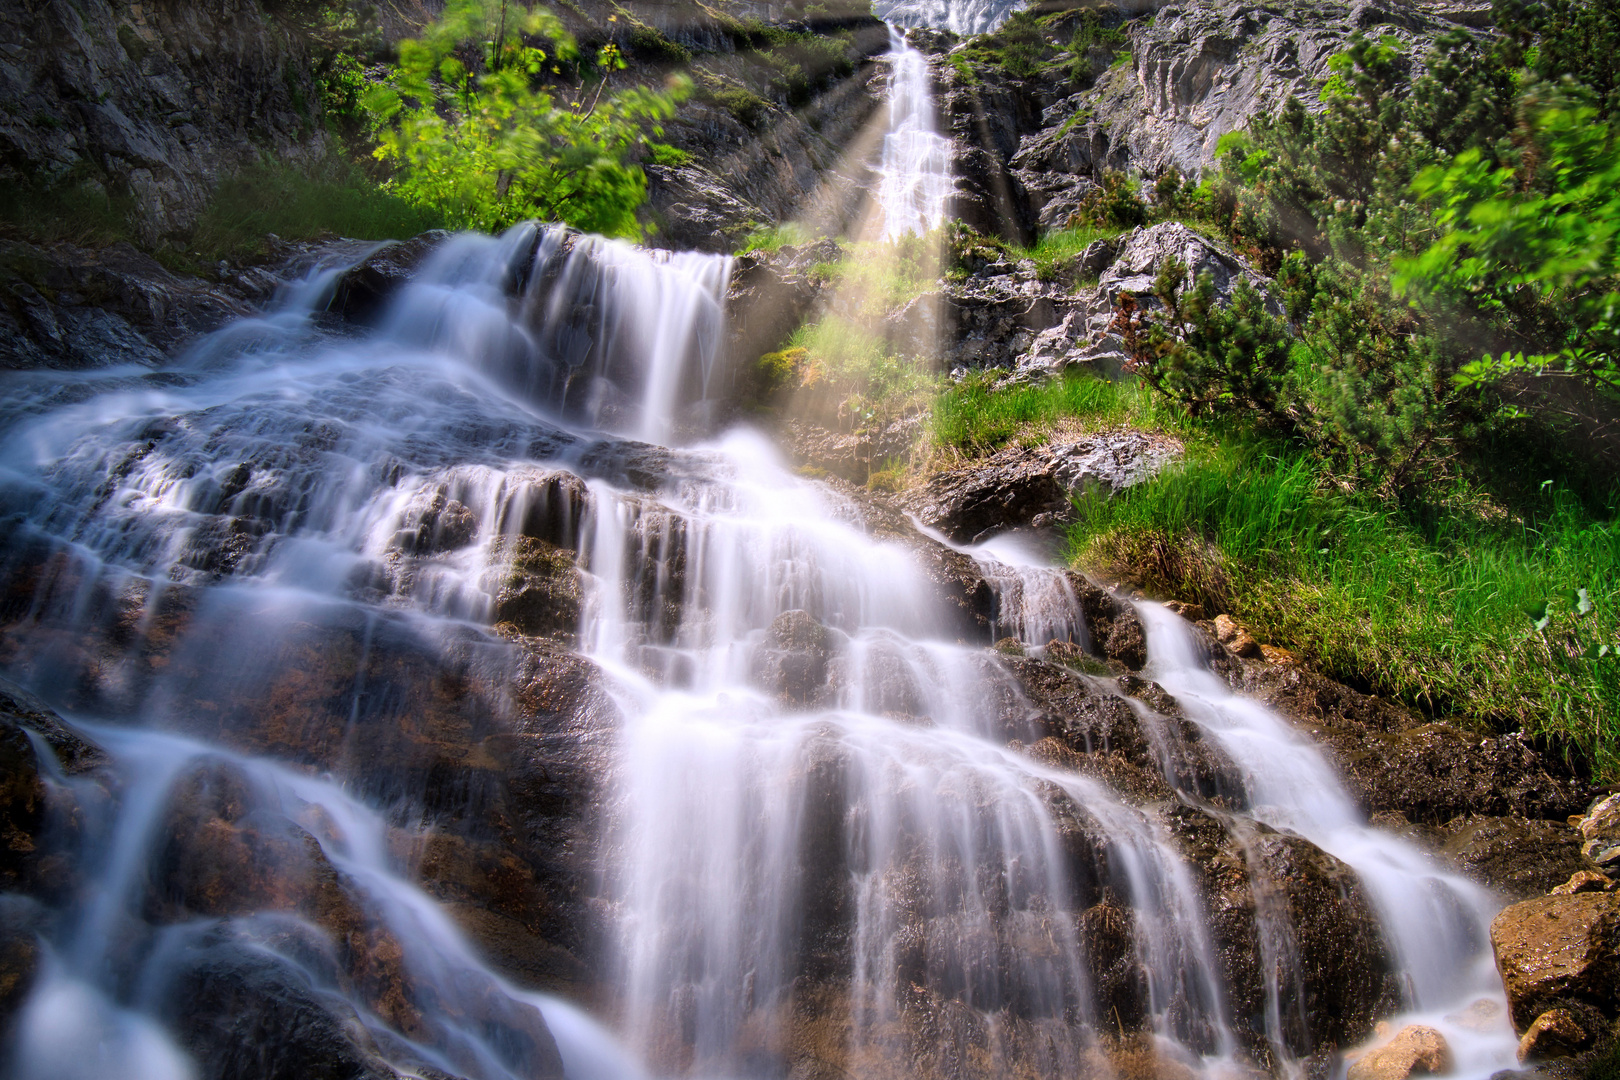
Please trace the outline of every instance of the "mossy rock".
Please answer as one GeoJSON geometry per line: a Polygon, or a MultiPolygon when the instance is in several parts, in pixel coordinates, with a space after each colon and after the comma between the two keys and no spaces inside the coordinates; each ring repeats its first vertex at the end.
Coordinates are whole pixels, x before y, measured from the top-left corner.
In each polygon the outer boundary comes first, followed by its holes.
{"type": "Polygon", "coordinates": [[[499,578],[497,587],[491,590],[495,597],[494,621],[508,624],[524,635],[538,637],[570,637],[577,633],[583,599],[583,578],[576,565],[574,552],[531,537],[519,536],[498,541],[494,553],[499,578]]]}

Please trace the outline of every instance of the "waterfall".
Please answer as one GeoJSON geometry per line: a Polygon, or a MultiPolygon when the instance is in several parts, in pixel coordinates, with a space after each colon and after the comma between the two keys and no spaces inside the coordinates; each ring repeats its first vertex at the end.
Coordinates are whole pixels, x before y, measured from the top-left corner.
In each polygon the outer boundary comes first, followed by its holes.
{"type": "MultiPolygon", "coordinates": [[[[226,327],[168,368],[17,377],[0,407],[0,581],[6,584],[4,674],[45,694],[110,757],[114,783],[58,768],[37,740],[72,865],[38,930],[45,958],[6,1058],[10,1074],[48,1080],[119,1076],[174,1080],[246,1068],[233,1052],[295,1068],[291,1029],[363,1072],[497,1079],[664,1076],[1116,1076],[1146,1069],[1219,1078],[1268,1067],[1285,1076],[1307,1052],[1296,931],[1260,856],[1266,842],[1312,844],[1354,868],[1392,948],[1403,1009],[1451,1033],[1462,1077],[1485,1077],[1513,1058],[1506,1019],[1482,1035],[1451,1018],[1476,998],[1502,999],[1484,935],[1493,901],[1410,845],[1369,827],[1311,741],[1204,669],[1190,628],[1161,607],[1138,604],[1160,700],[1095,675],[1063,674],[1096,715],[1149,742],[1161,775],[1132,774],[1136,788],[1075,768],[991,639],[1087,644],[1089,631],[1068,575],[1004,539],[969,550],[997,598],[990,628],[966,625],[926,567],[949,553],[935,538],[879,535],[862,500],[798,475],[759,434],[702,435],[719,381],[729,259],[661,253],[533,225],[443,241],[368,332],[340,334],[321,318],[345,265],[319,265],[268,314],[226,327]],[[1238,1015],[1205,889],[1178,819],[1247,851],[1266,1004],[1260,1019],[1238,1015]],[[517,944],[502,957],[575,996],[538,995],[498,972],[463,927],[496,918],[517,944]],[[199,1029],[199,1001],[239,1019],[235,1034],[199,1029]],[[540,836],[546,856],[589,863],[532,867],[512,854],[540,836]],[[544,951],[555,937],[592,960],[585,975],[544,951]],[[1223,777],[1195,776],[1194,735],[1207,758],[1223,777]],[[456,873],[487,883],[469,902],[456,873]]],[[[888,227],[937,222],[942,191],[927,98],[903,71],[916,55],[896,39],[896,149],[883,188],[888,227]]]]}
{"type": "Polygon", "coordinates": [[[1024,0],[878,0],[873,6],[873,12],[879,18],[896,26],[909,27],[933,27],[947,30],[962,37],[994,31],[1012,13],[1024,6],[1024,0]]]}
{"type": "Polygon", "coordinates": [[[909,233],[923,235],[942,224],[952,187],[952,141],[939,133],[929,70],[925,56],[906,41],[903,31],[891,22],[888,59],[891,69],[889,102],[890,122],[882,147],[877,200],[883,216],[883,238],[896,239],[909,233]]]}

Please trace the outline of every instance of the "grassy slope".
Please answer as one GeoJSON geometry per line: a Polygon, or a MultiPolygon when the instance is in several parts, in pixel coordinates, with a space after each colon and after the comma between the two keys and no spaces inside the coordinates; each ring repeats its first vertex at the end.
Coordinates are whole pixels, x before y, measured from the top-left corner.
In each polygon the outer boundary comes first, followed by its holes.
{"type": "Polygon", "coordinates": [[[936,402],[932,431],[937,444],[973,456],[1015,439],[1039,438],[1041,429],[1067,417],[1100,427],[1124,423],[1177,432],[1189,445],[1186,464],[1118,498],[1085,502],[1071,537],[1077,563],[1131,575],[1156,595],[1193,600],[1232,614],[1265,640],[1295,649],[1331,675],[1488,730],[1521,727],[1586,760],[1600,776],[1620,776],[1620,657],[1586,655],[1595,645],[1620,642],[1620,503],[1596,504],[1553,482],[1509,515],[1467,485],[1440,494],[1438,505],[1408,508],[1327,487],[1304,450],[1229,429],[1189,423],[1138,386],[1076,375],[1052,384],[993,392],[980,382],[949,389],[936,402]],[[1581,615],[1575,590],[1584,588],[1594,609],[1581,615]],[[1528,611],[1545,605],[1547,620],[1539,629],[1528,611]]]}

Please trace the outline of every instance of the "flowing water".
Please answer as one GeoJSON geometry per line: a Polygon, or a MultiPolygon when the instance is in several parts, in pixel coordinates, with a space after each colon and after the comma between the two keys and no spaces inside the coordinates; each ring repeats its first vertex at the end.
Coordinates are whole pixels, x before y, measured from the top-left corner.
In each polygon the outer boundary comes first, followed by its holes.
{"type": "MultiPolygon", "coordinates": [[[[1154,808],[1029,750],[1046,732],[1008,668],[984,646],[993,636],[1089,644],[1071,579],[1004,540],[971,551],[998,597],[993,628],[967,630],[927,571],[935,540],[874,533],[861,502],[796,475],[760,435],[701,437],[719,383],[728,259],[664,254],[526,225],[498,238],[460,236],[442,244],[370,331],[343,330],[322,315],[344,262],[315,267],[269,314],[227,327],[169,369],[16,377],[0,411],[7,676],[49,695],[110,757],[115,784],[57,769],[49,779],[78,868],[42,929],[47,958],[8,1053],[11,1075],[42,1079],[197,1076],[191,1003],[248,978],[315,1031],[314,1012],[340,1017],[335,1034],[406,1074],[476,1077],[807,1076],[1115,1076],[1133,1049],[1211,1076],[1237,1075],[1266,1050],[1284,1074],[1301,1051],[1287,1029],[1299,1009],[1286,913],[1264,912],[1268,1007],[1259,1044],[1235,1019],[1197,870],[1154,808]],[[567,729],[595,739],[588,910],[601,931],[586,1009],[521,989],[493,971],[443,905],[417,885],[421,854],[483,811],[482,760],[515,738],[553,739],[523,712],[555,699],[567,673],[590,670],[567,729]],[[579,565],[578,663],[556,648],[513,643],[512,574],[560,551],[579,565]],[[559,674],[526,698],[524,662],[559,674]],[[422,744],[466,774],[413,765],[422,744]]],[[[1482,1076],[1512,1060],[1506,1021],[1484,1036],[1444,1018],[1479,997],[1501,999],[1483,934],[1492,901],[1403,842],[1369,828],[1310,741],[1206,672],[1188,627],[1145,603],[1151,673],[1234,766],[1238,780],[1216,805],[1174,765],[1167,720],[1099,678],[1084,684],[1158,734],[1164,777],[1188,806],[1304,837],[1356,868],[1383,920],[1410,1013],[1448,1027],[1463,1076],[1482,1076]]],[[[910,49],[895,41],[895,124],[880,196],[891,233],[938,222],[949,171],[910,49]]],[[[269,1022],[235,1037],[266,1060],[285,1028],[269,1022]]]]}
{"type": "Polygon", "coordinates": [[[952,144],[940,131],[926,56],[908,43],[898,23],[890,20],[890,65],[889,130],[882,145],[877,202],[883,216],[883,238],[892,240],[908,234],[923,235],[942,224],[953,183],[951,168],[952,144]]]}

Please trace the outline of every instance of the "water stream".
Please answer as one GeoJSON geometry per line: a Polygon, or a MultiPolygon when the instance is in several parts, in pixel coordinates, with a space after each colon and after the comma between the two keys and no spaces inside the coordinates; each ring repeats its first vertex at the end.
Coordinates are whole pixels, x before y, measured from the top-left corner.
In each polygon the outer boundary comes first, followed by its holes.
{"type": "MultiPolygon", "coordinates": [[[[861,501],[797,475],[760,434],[703,434],[722,360],[727,258],[664,253],[527,225],[499,237],[457,236],[434,253],[370,331],[340,329],[322,315],[343,262],[316,267],[265,316],[226,327],[169,369],[17,377],[0,407],[0,577],[11,589],[3,673],[44,694],[111,757],[116,784],[55,771],[51,789],[74,812],[77,873],[43,931],[47,958],[7,1056],[10,1075],[41,1080],[198,1076],[188,1002],[246,971],[288,1007],[338,1015],[341,1036],[406,1076],[517,1077],[1121,1076],[1143,1055],[1208,1077],[1237,1076],[1263,1054],[1235,1018],[1195,867],[1152,806],[1029,751],[1044,729],[989,637],[1089,642],[1069,578],[1004,540],[971,550],[999,598],[993,633],[971,642],[924,566],[927,540],[875,535],[861,501]],[[414,768],[402,748],[446,739],[417,709],[467,725],[466,773],[525,728],[524,662],[590,682],[579,730],[605,732],[591,814],[599,971],[575,1004],[518,988],[418,882],[421,850],[472,818],[484,795],[414,768]],[[513,642],[510,580],[560,550],[579,568],[578,652],[513,642]],[[335,668],[337,692],[298,695],[335,668]]],[[[1494,902],[1411,846],[1367,826],[1317,747],[1207,671],[1187,625],[1146,603],[1150,673],[1238,768],[1242,789],[1217,807],[1183,784],[1177,798],[1240,822],[1298,834],[1353,866],[1373,898],[1397,958],[1407,1010],[1451,1034],[1463,1077],[1482,1077],[1512,1061],[1506,1020],[1485,1035],[1444,1018],[1478,998],[1501,999],[1483,932],[1494,902]]],[[[895,37],[895,115],[879,197],[891,235],[938,223],[950,177],[920,56],[895,37]]],[[[1267,935],[1270,1005],[1263,1037],[1279,1075],[1294,1068],[1287,925],[1267,935]]],[[[278,1028],[239,1037],[273,1055],[278,1028]]],[[[1118,686],[1093,677],[1089,692],[1112,703],[1118,686]]],[[[1149,729],[1169,721],[1121,697],[1149,729]]]]}

